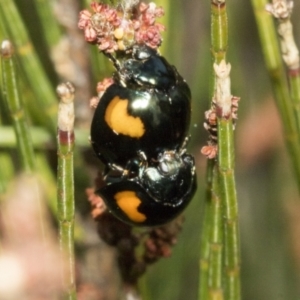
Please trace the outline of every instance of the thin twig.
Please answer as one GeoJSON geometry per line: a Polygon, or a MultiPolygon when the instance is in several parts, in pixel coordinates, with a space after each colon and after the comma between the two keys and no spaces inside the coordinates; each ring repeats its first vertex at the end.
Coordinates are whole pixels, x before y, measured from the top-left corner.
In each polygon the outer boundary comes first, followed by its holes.
{"type": "Polygon", "coordinates": [[[198,299],[200,300],[204,299],[208,299],[208,294],[209,290],[208,285],[209,268],[210,248],[210,237],[212,213],[211,205],[212,201],[212,194],[213,174],[214,164],[215,164],[214,160],[208,160],[206,178],[206,185],[207,183],[205,201],[203,226],[201,236],[200,262],[200,275],[199,290],[198,299]]]}
{"type": "Polygon", "coordinates": [[[18,87],[16,74],[17,74],[15,67],[13,55],[13,46],[9,40],[4,40],[1,45],[2,67],[2,81],[3,90],[4,94],[9,113],[12,119],[17,140],[18,148],[21,159],[22,164],[24,171],[33,172],[35,168],[35,158],[29,128],[26,119],[25,112],[18,87]]]}
{"type": "Polygon", "coordinates": [[[233,133],[234,129],[231,114],[232,113],[227,111],[232,97],[230,93],[230,80],[229,76],[230,70],[230,65],[223,60],[219,65],[215,64],[216,84],[215,102],[217,103],[218,135],[218,163],[220,183],[220,196],[222,200],[223,208],[224,236],[224,291],[225,299],[239,300],[241,296],[240,293],[240,253],[238,215],[238,207],[234,174],[234,148],[233,133]]]}
{"type": "Polygon", "coordinates": [[[291,100],[293,101],[293,108],[295,113],[298,132],[298,136],[300,133],[300,64],[299,51],[296,44],[293,33],[293,26],[291,22],[291,16],[294,2],[285,0],[273,0],[273,4],[266,4],[266,10],[271,13],[277,21],[277,29],[279,36],[280,40],[281,52],[283,60],[287,68],[287,72],[290,89],[291,100]]]}
{"type": "Polygon", "coordinates": [[[238,206],[235,186],[234,169],[234,145],[233,140],[234,122],[236,118],[237,102],[239,99],[231,95],[230,77],[229,77],[231,65],[226,63],[226,55],[228,40],[228,30],[226,5],[224,0],[211,0],[211,13],[212,49],[214,74],[213,83],[213,93],[211,109],[206,114],[206,128],[210,134],[210,140],[208,146],[202,147],[202,153],[211,159],[218,158],[210,165],[214,168],[213,175],[213,187],[209,202],[211,217],[204,218],[210,223],[210,242],[211,246],[209,256],[209,277],[208,284],[209,292],[205,299],[218,299],[239,300],[241,296],[240,291],[240,261],[238,213],[238,206]]]}
{"type": "Polygon", "coordinates": [[[31,42],[24,23],[13,1],[0,0],[0,4],[1,8],[0,13],[0,17],[6,27],[6,30],[11,37],[11,40],[15,42],[15,45],[31,88],[39,101],[33,102],[29,105],[29,109],[33,108],[32,111],[36,112],[35,119],[39,120],[54,136],[56,131],[56,118],[57,106],[55,94],[47,75],[40,62],[31,42]],[[38,110],[34,109],[38,106],[38,110]]]}
{"type": "Polygon", "coordinates": [[[73,102],[74,98],[74,89],[72,85],[68,83],[59,85],[57,89],[60,99],[58,117],[58,132],[57,136],[58,148],[58,183],[57,204],[59,227],[59,234],[60,248],[65,258],[66,265],[62,273],[63,285],[65,294],[64,299],[72,300],[76,299],[75,274],[74,239],[74,217],[75,213],[74,194],[74,180],[73,159],[74,137],[74,106],[73,102]]]}
{"type": "Polygon", "coordinates": [[[291,160],[295,175],[295,177],[298,187],[299,192],[300,190],[300,142],[297,124],[292,105],[292,101],[289,92],[287,80],[285,75],[284,68],[281,58],[273,20],[265,8],[267,4],[267,0],[252,0],[252,5],[254,10],[263,52],[267,69],[270,77],[274,93],[274,95],[282,121],[284,135],[287,147],[291,160]]]}
{"type": "MultiPolygon", "coordinates": [[[[17,141],[17,148],[19,152],[20,158],[21,156],[22,170],[31,176],[32,175],[35,173],[35,155],[31,139],[29,127],[27,121],[26,111],[23,105],[17,81],[17,75],[18,73],[15,67],[13,52],[14,52],[12,44],[9,40],[4,40],[1,45],[2,69],[2,85],[7,107],[12,120],[17,141]]],[[[41,236],[45,239],[45,232],[44,230],[45,226],[42,211],[41,199],[38,195],[37,207],[38,205],[40,213],[39,215],[40,221],[41,236]]],[[[33,192],[39,194],[38,182],[35,176],[31,177],[35,182],[36,188],[33,192]]]]}
{"type": "Polygon", "coordinates": [[[220,192],[218,171],[215,165],[213,172],[216,174],[213,174],[212,191],[210,208],[211,212],[211,223],[209,235],[210,247],[209,266],[208,273],[208,277],[209,299],[216,300],[222,300],[224,296],[224,293],[222,285],[222,275],[223,267],[222,269],[223,259],[223,224],[222,222],[223,216],[221,198],[220,192]]]}

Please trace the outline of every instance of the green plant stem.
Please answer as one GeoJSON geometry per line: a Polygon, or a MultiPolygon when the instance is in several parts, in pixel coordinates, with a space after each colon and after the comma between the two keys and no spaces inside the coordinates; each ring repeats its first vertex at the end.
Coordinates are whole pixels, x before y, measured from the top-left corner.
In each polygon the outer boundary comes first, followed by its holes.
{"type": "Polygon", "coordinates": [[[59,41],[61,37],[61,31],[57,21],[53,13],[51,2],[52,1],[46,0],[34,0],[34,3],[37,10],[38,16],[39,14],[39,19],[43,28],[43,33],[44,31],[46,41],[50,48],[56,45],[59,41]]]}
{"type": "Polygon", "coordinates": [[[57,208],[58,212],[59,234],[60,246],[62,251],[66,258],[64,261],[66,263],[64,272],[63,273],[63,281],[65,293],[65,299],[76,299],[75,284],[75,273],[74,242],[74,196],[73,161],[73,138],[71,134],[67,134],[62,132],[58,132],[58,192],[57,199],[58,203],[57,208]]]}
{"type": "MultiPolygon", "coordinates": [[[[215,63],[219,64],[222,60],[226,60],[226,56],[228,44],[228,25],[226,7],[225,3],[220,4],[216,4],[213,0],[211,0],[211,42],[212,56],[211,54],[212,62],[211,72],[212,80],[211,79],[212,84],[211,93],[213,98],[215,97],[216,85],[216,76],[213,70],[213,64],[215,63]]],[[[227,298],[224,292],[224,288],[226,291],[227,281],[228,283],[227,277],[224,273],[224,268],[222,268],[222,277],[224,281],[222,285],[223,289],[223,292],[221,295],[225,296],[225,299],[232,300],[231,298],[227,298]]],[[[213,174],[213,182],[218,182],[218,180],[222,180],[222,177],[214,169],[213,174]]],[[[223,194],[216,190],[215,194],[220,196],[217,198],[220,202],[224,210],[224,201],[223,194]]],[[[218,220],[218,210],[214,208],[214,212],[216,215],[211,219],[218,220]]],[[[214,221],[213,225],[218,226],[210,230],[219,230],[219,224],[214,221]]],[[[215,266],[219,266],[220,269],[222,267],[218,265],[219,262],[218,257],[215,257],[216,261],[214,263],[215,266]]],[[[223,251],[225,250],[226,238],[224,233],[223,245],[224,247],[223,251]]],[[[215,164],[215,168],[219,168],[219,161],[217,160],[215,164]]],[[[218,186],[218,190],[223,184],[215,184],[215,190],[218,186]]],[[[222,265],[224,265],[224,257],[222,257],[222,265]]],[[[216,269],[214,274],[219,274],[216,269]]],[[[213,193],[211,201],[213,202],[213,193]]],[[[219,147],[219,139],[218,141],[218,149],[219,147]]],[[[219,134],[219,127],[218,129],[218,136],[219,134]]],[[[223,224],[223,230],[225,229],[223,224]]]]}
{"type": "MultiPolygon", "coordinates": [[[[47,199],[47,203],[50,209],[54,216],[57,216],[57,186],[56,179],[53,173],[46,157],[43,152],[37,152],[36,159],[36,167],[40,178],[39,178],[44,190],[46,191],[47,199]]],[[[82,243],[84,235],[82,227],[79,222],[74,222],[74,240],[82,243]]],[[[76,139],[77,141],[77,136],[76,139]]],[[[1,155],[0,158],[1,160],[1,155]]]]}
{"type": "MultiPolygon", "coordinates": [[[[1,165],[0,172],[0,201],[2,200],[1,195],[5,193],[7,190],[8,185],[11,180],[12,180],[14,172],[13,163],[11,157],[9,153],[1,150],[0,153],[0,167],[1,165]]],[[[15,145],[14,149],[16,146],[16,139],[15,135],[14,130],[15,129],[11,128],[11,133],[15,140],[15,145]]],[[[1,83],[3,79],[2,74],[2,69],[0,72],[0,81],[1,83]]],[[[2,124],[1,113],[0,116],[0,129],[2,128],[2,124]]],[[[0,107],[1,108],[2,108],[4,103],[0,103],[0,107]]],[[[0,95],[0,102],[2,101],[2,95],[0,95]]],[[[2,136],[0,132],[1,142],[3,137],[2,136]]]]}
{"type": "MultiPolygon", "coordinates": [[[[164,11],[164,15],[160,20],[159,18],[158,22],[163,24],[166,28],[172,28],[171,26],[172,22],[171,18],[172,14],[170,13],[171,11],[171,5],[172,5],[170,0],[157,0],[156,2],[158,6],[159,6],[163,7],[164,11]]],[[[172,42],[171,41],[170,30],[166,30],[163,34],[163,37],[164,41],[160,47],[159,49],[162,54],[168,56],[168,45],[172,45],[174,43],[172,42]]]]}
{"type": "Polygon", "coordinates": [[[227,16],[225,3],[223,4],[215,4],[213,0],[211,3],[211,32],[212,56],[212,63],[218,63],[226,59],[226,53],[228,45],[228,31],[227,16]]]}
{"type": "MultiPolygon", "coordinates": [[[[17,148],[19,152],[19,156],[21,157],[22,169],[24,171],[31,175],[35,173],[35,155],[32,143],[28,124],[27,123],[26,114],[20,95],[17,79],[17,71],[14,64],[13,47],[10,41],[6,40],[1,43],[1,48],[2,84],[4,96],[9,113],[12,119],[13,124],[17,141],[17,148]]],[[[42,217],[43,216],[41,208],[41,198],[37,197],[38,201],[37,204],[40,210],[40,225],[42,238],[45,238],[44,221],[42,217]]]]}
{"type": "Polygon", "coordinates": [[[213,178],[211,200],[210,208],[211,210],[211,226],[209,235],[210,245],[209,267],[208,272],[208,281],[209,295],[208,299],[215,300],[222,300],[223,298],[222,276],[223,268],[222,253],[223,255],[223,235],[222,210],[220,194],[219,182],[217,166],[215,165],[213,172],[214,173],[213,178]]]}
{"type": "MultiPolygon", "coordinates": [[[[40,127],[30,126],[30,131],[32,142],[32,144],[35,149],[39,149],[43,150],[48,149],[54,149],[55,147],[51,134],[46,130],[40,127]]],[[[10,126],[0,126],[0,134],[1,138],[0,143],[0,147],[5,148],[16,148],[16,139],[13,128],[10,126]]],[[[90,144],[88,140],[89,131],[86,129],[75,129],[76,139],[76,144],[81,147],[90,147],[90,144]]]]}
{"type": "Polygon", "coordinates": [[[200,263],[200,276],[198,300],[203,300],[208,299],[208,277],[210,250],[210,237],[212,213],[211,205],[212,201],[212,192],[213,172],[215,161],[213,160],[208,160],[207,166],[206,179],[206,185],[207,183],[204,208],[204,217],[202,230],[201,235],[200,263]]]}
{"type": "Polygon", "coordinates": [[[286,66],[290,90],[290,95],[297,125],[298,135],[299,137],[300,133],[300,66],[299,51],[295,42],[294,38],[293,27],[290,16],[292,12],[290,11],[287,16],[283,17],[280,13],[282,13],[282,7],[280,8],[275,5],[276,1],[273,0],[273,5],[269,4],[274,9],[273,14],[277,21],[277,32],[279,36],[282,59],[286,66]]]}
{"type": "Polygon", "coordinates": [[[219,151],[218,158],[218,162],[220,181],[221,196],[223,204],[224,239],[224,265],[225,269],[224,280],[224,291],[225,299],[234,300],[240,299],[240,250],[239,235],[238,212],[238,206],[236,192],[234,173],[234,158],[233,127],[231,119],[219,118],[218,121],[218,147],[219,151]]]}
{"type": "MultiPolygon", "coordinates": [[[[219,193],[219,187],[217,183],[219,176],[215,170],[216,166],[216,162],[213,160],[208,160],[207,171],[207,181],[208,191],[206,195],[205,211],[201,242],[200,280],[199,287],[199,300],[214,299],[222,299],[223,295],[222,288],[219,284],[221,283],[220,277],[222,273],[222,264],[220,264],[221,254],[221,232],[220,234],[221,225],[216,221],[220,219],[220,205],[223,199],[218,197],[219,193]],[[216,246],[217,247],[213,247],[213,241],[217,241],[216,246]],[[212,185],[214,185],[213,191],[212,189],[212,185]]],[[[211,0],[211,41],[212,59],[211,70],[213,70],[213,63],[218,63],[226,57],[226,53],[228,40],[227,27],[227,16],[224,3],[217,5],[211,0]]],[[[213,96],[215,88],[215,75],[213,71],[211,71],[211,85],[210,94],[213,96]]]]}
{"type": "Polygon", "coordinates": [[[13,168],[13,164],[10,156],[8,153],[1,151],[0,154],[0,164],[1,168],[0,173],[0,195],[5,193],[7,189],[7,187],[10,181],[12,180],[14,171],[13,168]]]}
{"type": "Polygon", "coordinates": [[[12,44],[7,40],[2,42],[1,54],[2,56],[2,82],[4,97],[5,98],[9,113],[12,119],[17,140],[18,149],[21,159],[22,164],[24,171],[33,172],[35,168],[35,157],[30,135],[29,127],[26,121],[25,111],[23,106],[18,87],[16,74],[17,74],[14,63],[12,44]]]}
{"type": "Polygon", "coordinates": [[[37,119],[43,122],[42,124],[55,136],[56,130],[56,125],[57,103],[54,91],[40,62],[27,33],[26,28],[16,7],[13,0],[0,0],[0,17],[6,27],[5,29],[8,33],[15,44],[27,79],[36,97],[36,99],[40,100],[30,104],[31,106],[40,108],[35,112],[38,114],[37,119]]]}
{"type": "Polygon", "coordinates": [[[282,122],[284,135],[288,151],[291,159],[292,165],[296,178],[299,192],[300,190],[300,153],[299,136],[291,99],[285,74],[283,64],[281,59],[279,47],[276,35],[276,32],[272,18],[265,9],[267,2],[266,0],[252,0],[252,4],[254,11],[259,33],[260,38],[265,61],[273,89],[274,95],[282,122]]]}
{"type": "Polygon", "coordinates": [[[293,104],[294,114],[295,112],[297,124],[298,134],[300,134],[300,70],[299,68],[296,70],[288,70],[287,75],[288,73],[288,78],[290,85],[290,93],[293,104]]]}
{"type": "MultiPolygon", "coordinates": [[[[60,121],[58,121],[57,144],[58,142],[58,169],[57,176],[58,180],[57,203],[57,212],[59,227],[59,236],[60,246],[64,259],[65,265],[63,271],[62,277],[65,295],[63,299],[76,300],[75,273],[74,237],[74,217],[75,213],[74,194],[74,168],[73,163],[74,133],[73,128],[63,129],[60,125],[60,121]]],[[[58,118],[59,120],[64,118],[62,114],[64,113],[62,109],[60,109],[58,118]]],[[[64,105],[62,100],[59,106],[64,105]]]]}
{"type": "MultiPolygon", "coordinates": [[[[233,126],[231,117],[224,116],[223,113],[217,113],[218,135],[218,153],[217,162],[219,182],[219,195],[222,206],[223,213],[224,247],[224,256],[223,261],[224,267],[223,276],[224,298],[227,300],[239,300],[241,296],[240,291],[240,252],[238,220],[238,206],[235,186],[234,169],[234,153],[233,130],[233,126]]],[[[226,61],[226,53],[228,45],[228,24],[226,8],[226,2],[220,3],[212,1],[211,9],[212,15],[212,46],[214,63],[218,64],[222,61],[226,61]]],[[[218,91],[218,85],[215,77],[215,83],[214,87],[215,93],[214,97],[218,105],[218,95],[225,93],[218,91]]],[[[224,107],[220,107],[216,109],[223,111],[224,107]]],[[[214,226],[219,226],[218,221],[214,226]]],[[[218,220],[217,214],[214,220],[218,220]]],[[[216,214],[219,212],[216,207],[216,214]]],[[[228,84],[230,85],[230,80],[228,84]]]]}

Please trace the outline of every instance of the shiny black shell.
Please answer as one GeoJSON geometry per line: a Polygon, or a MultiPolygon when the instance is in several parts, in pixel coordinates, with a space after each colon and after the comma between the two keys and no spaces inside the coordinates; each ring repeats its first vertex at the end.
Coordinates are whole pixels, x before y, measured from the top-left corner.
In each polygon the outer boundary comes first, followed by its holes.
{"type": "Polygon", "coordinates": [[[104,93],[95,111],[91,127],[91,140],[93,148],[98,157],[106,164],[115,164],[124,167],[128,161],[137,157],[139,152],[143,152],[147,158],[156,158],[162,151],[179,149],[185,140],[189,127],[191,115],[191,96],[189,87],[173,66],[172,66],[154,50],[146,46],[137,46],[132,53],[132,58],[125,61],[115,75],[115,82],[104,93]]]}
{"type": "Polygon", "coordinates": [[[119,71],[116,75],[116,81],[125,81],[127,87],[131,88],[131,84],[135,88],[138,86],[153,88],[163,91],[167,92],[170,88],[175,86],[183,81],[182,77],[178,73],[175,67],[171,66],[164,57],[158,55],[157,51],[151,48],[144,45],[140,45],[133,48],[132,54],[132,58],[124,61],[119,71]]]}
{"type": "Polygon", "coordinates": [[[186,208],[193,196],[196,190],[196,177],[193,157],[189,155],[184,155],[180,160],[179,164],[171,172],[174,174],[164,174],[158,165],[153,165],[147,168],[136,179],[123,179],[109,184],[97,191],[106,204],[110,212],[125,223],[136,226],[156,226],[164,224],[171,221],[179,215],[186,208]]]}

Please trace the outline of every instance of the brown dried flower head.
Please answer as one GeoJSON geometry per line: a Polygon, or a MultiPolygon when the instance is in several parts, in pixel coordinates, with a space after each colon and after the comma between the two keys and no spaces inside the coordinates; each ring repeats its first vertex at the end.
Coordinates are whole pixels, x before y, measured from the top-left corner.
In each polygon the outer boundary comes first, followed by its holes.
{"type": "Polygon", "coordinates": [[[90,43],[97,45],[100,51],[107,53],[113,53],[117,51],[124,51],[135,44],[143,43],[153,48],[158,48],[162,41],[161,32],[165,30],[164,26],[162,24],[156,23],[156,18],[163,16],[164,12],[162,8],[157,6],[153,3],[146,4],[142,2],[138,7],[132,7],[130,11],[125,11],[123,7],[119,6],[115,8],[111,7],[107,4],[92,2],[91,5],[92,12],[85,10],[81,11],[79,17],[78,27],[84,31],[85,39],[90,43]]]}

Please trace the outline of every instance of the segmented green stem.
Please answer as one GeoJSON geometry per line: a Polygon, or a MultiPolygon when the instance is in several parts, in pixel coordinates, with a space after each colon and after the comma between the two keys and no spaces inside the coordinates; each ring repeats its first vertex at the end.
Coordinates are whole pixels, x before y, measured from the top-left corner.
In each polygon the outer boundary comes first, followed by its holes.
{"type": "Polygon", "coordinates": [[[267,2],[266,0],[252,0],[253,7],[258,28],[260,38],[266,66],[271,80],[275,98],[282,121],[283,129],[287,147],[292,162],[292,166],[295,174],[299,191],[300,191],[300,153],[299,136],[291,99],[281,57],[274,24],[271,16],[265,9],[267,2]]]}
{"type": "Polygon", "coordinates": [[[236,300],[240,299],[240,251],[239,234],[238,213],[238,207],[235,184],[234,171],[234,157],[233,128],[231,120],[229,120],[222,118],[218,118],[218,147],[219,151],[218,158],[218,165],[219,169],[221,197],[223,204],[224,239],[224,288],[225,299],[232,300],[236,300]]]}
{"type": "MultiPolygon", "coordinates": [[[[220,263],[220,245],[222,234],[222,227],[216,220],[220,220],[219,215],[220,211],[219,206],[220,202],[222,204],[223,199],[219,197],[220,193],[219,188],[221,187],[217,184],[219,176],[215,169],[217,166],[216,161],[209,159],[207,169],[207,181],[208,189],[212,190],[206,194],[206,204],[201,244],[202,242],[201,251],[200,278],[199,293],[199,300],[214,299],[222,299],[223,292],[222,287],[218,284],[222,282],[223,274],[223,267],[220,263]],[[213,240],[219,240],[216,247],[212,247],[213,243],[213,240]],[[213,293],[212,284],[215,288],[215,293],[213,293]]],[[[228,41],[227,16],[224,3],[216,3],[212,0],[211,3],[211,31],[212,69],[214,63],[218,63],[225,59],[228,41]]],[[[211,96],[213,96],[215,89],[215,76],[214,72],[211,72],[211,96]]]]}
{"type": "Polygon", "coordinates": [[[206,185],[207,183],[205,199],[204,215],[203,226],[201,234],[201,238],[200,261],[200,275],[199,290],[198,299],[201,300],[209,299],[208,296],[209,289],[208,284],[209,269],[210,247],[210,237],[212,213],[212,193],[213,172],[215,160],[208,160],[206,178],[206,185]]]}
{"type": "Polygon", "coordinates": [[[33,172],[35,168],[35,162],[33,146],[31,140],[30,134],[29,127],[26,120],[25,112],[20,95],[18,87],[17,78],[17,69],[16,71],[13,55],[13,48],[11,42],[6,40],[1,43],[2,81],[3,91],[9,113],[12,119],[17,141],[18,148],[22,164],[24,170],[28,172],[33,172]]]}
{"type": "Polygon", "coordinates": [[[39,108],[34,110],[36,119],[38,119],[54,136],[56,131],[56,121],[57,105],[54,91],[41,64],[29,38],[26,28],[16,7],[13,0],[0,0],[0,18],[2,19],[5,26],[5,30],[10,36],[12,41],[14,41],[23,67],[32,90],[39,101],[37,101],[30,103],[29,108],[39,108]]]}
{"type": "Polygon", "coordinates": [[[225,59],[226,59],[226,53],[228,45],[228,31],[227,16],[225,2],[217,4],[219,2],[212,0],[211,5],[211,34],[212,56],[212,63],[218,63],[225,59]]]}
{"type": "MultiPolygon", "coordinates": [[[[4,95],[9,113],[12,119],[13,124],[17,141],[17,147],[21,161],[23,170],[29,174],[33,174],[35,170],[35,156],[31,139],[29,127],[27,123],[26,115],[20,95],[17,82],[17,71],[14,64],[13,51],[13,47],[10,41],[6,40],[1,43],[2,79],[2,83],[4,95]]],[[[38,201],[37,204],[40,210],[40,225],[42,237],[45,238],[44,223],[41,207],[42,207],[40,197],[37,197],[38,201]]]]}
{"type": "Polygon", "coordinates": [[[223,227],[222,218],[223,218],[220,193],[219,182],[217,166],[215,166],[213,172],[213,178],[211,200],[210,208],[211,210],[211,225],[209,237],[210,243],[210,255],[209,259],[208,280],[209,295],[208,299],[215,300],[223,300],[222,276],[223,266],[222,268],[223,260],[222,262],[223,246],[223,227]]]}
{"type": "Polygon", "coordinates": [[[291,20],[291,16],[293,8],[293,2],[285,0],[272,0],[273,4],[269,3],[265,6],[266,10],[272,14],[277,21],[277,30],[280,42],[281,50],[281,54],[288,71],[288,77],[290,89],[290,94],[296,119],[298,134],[299,136],[300,130],[300,64],[299,51],[296,44],[294,37],[293,30],[293,26],[291,20]]]}
{"type": "Polygon", "coordinates": [[[75,275],[74,238],[74,217],[75,213],[74,194],[74,183],[73,160],[74,136],[73,125],[74,127],[74,108],[73,104],[74,94],[74,88],[69,84],[63,84],[58,87],[58,91],[61,101],[59,105],[58,124],[57,140],[58,144],[58,183],[57,204],[59,228],[59,238],[61,251],[65,258],[65,267],[63,270],[62,277],[65,295],[64,299],[76,299],[75,275]]]}
{"type": "Polygon", "coordinates": [[[223,213],[224,243],[224,254],[223,263],[224,267],[223,274],[224,298],[230,300],[236,300],[240,299],[240,260],[238,218],[238,206],[235,186],[234,169],[234,156],[233,125],[231,115],[231,106],[230,79],[229,75],[230,69],[230,65],[225,63],[228,38],[228,28],[226,6],[225,1],[212,1],[212,45],[215,71],[214,100],[216,104],[218,131],[218,153],[217,162],[219,182],[219,196],[221,200],[223,213]]]}

